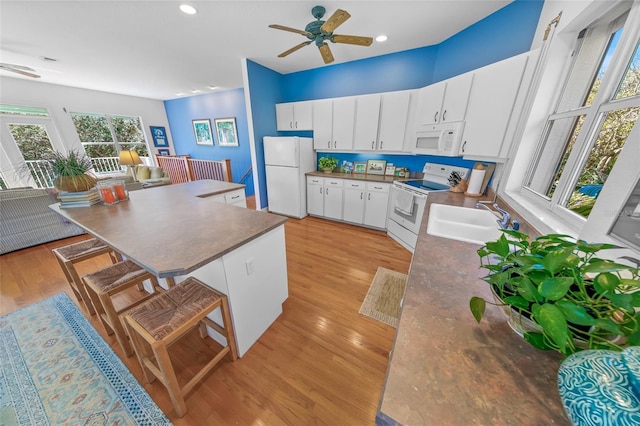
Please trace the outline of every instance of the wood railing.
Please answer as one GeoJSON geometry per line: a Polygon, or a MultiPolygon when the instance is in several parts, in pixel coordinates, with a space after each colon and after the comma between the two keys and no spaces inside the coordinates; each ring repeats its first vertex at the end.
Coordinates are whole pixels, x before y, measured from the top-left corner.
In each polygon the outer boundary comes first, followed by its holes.
{"type": "Polygon", "coordinates": [[[232,182],[232,176],[230,159],[219,161],[192,159],[188,155],[178,156],[164,156],[156,155],[157,163],[163,170],[167,172],[173,184],[197,180],[209,179],[232,182]]]}

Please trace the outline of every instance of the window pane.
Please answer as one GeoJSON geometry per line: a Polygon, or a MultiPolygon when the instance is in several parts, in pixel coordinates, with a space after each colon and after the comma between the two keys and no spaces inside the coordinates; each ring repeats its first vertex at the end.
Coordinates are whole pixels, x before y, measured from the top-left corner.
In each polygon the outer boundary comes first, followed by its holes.
{"type": "Polygon", "coordinates": [[[138,143],[134,144],[124,143],[125,144],[120,144],[121,149],[124,150],[129,150],[136,151],[140,157],[148,157],[149,155],[148,150],[146,144],[142,143],[138,143]]]}
{"type": "Polygon", "coordinates": [[[620,99],[640,95],[640,41],[636,46],[635,51],[628,65],[622,80],[616,92],[614,99],[620,99]]]}
{"type": "Polygon", "coordinates": [[[144,139],[141,127],[139,117],[128,117],[120,116],[118,117],[112,117],[112,122],[118,143],[144,143],[144,139]]]}
{"type": "Polygon", "coordinates": [[[113,140],[109,127],[106,116],[102,115],[84,114],[80,114],[72,113],[71,116],[78,134],[81,142],[92,142],[96,143],[101,142],[113,142],[113,140]]]}
{"type": "Polygon", "coordinates": [[[602,58],[596,74],[591,84],[591,86],[584,104],[586,106],[591,105],[599,88],[600,88],[601,82],[605,74],[608,69],[614,52],[622,33],[622,28],[610,36],[609,42],[602,58]]]}
{"type": "Polygon", "coordinates": [[[32,177],[38,187],[43,188],[52,186],[52,175],[50,166],[48,160],[52,158],[53,154],[53,148],[45,127],[44,125],[38,124],[8,124],[7,126],[19,149],[26,163],[28,172],[32,177]]]}
{"type": "Polygon", "coordinates": [[[4,190],[8,188],[7,187],[2,176],[0,174],[0,190],[4,190]]]}
{"type": "Polygon", "coordinates": [[[617,110],[607,113],[593,146],[582,169],[570,198],[565,205],[569,209],[583,216],[588,217],[595,202],[623,147],[625,142],[640,114],[640,107],[631,107],[625,109],[617,110]]]}
{"type": "Polygon", "coordinates": [[[546,141],[533,163],[531,169],[535,171],[529,180],[526,186],[537,193],[550,199],[553,195],[570,154],[576,141],[583,124],[585,116],[581,115],[582,116],[572,117],[551,121],[547,133],[546,141]]]}
{"type": "Polygon", "coordinates": [[[46,108],[34,107],[16,106],[12,105],[0,104],[0,114],[15,115],[38,116],[44,117],[48,117],[48,112],[46,108]]]}

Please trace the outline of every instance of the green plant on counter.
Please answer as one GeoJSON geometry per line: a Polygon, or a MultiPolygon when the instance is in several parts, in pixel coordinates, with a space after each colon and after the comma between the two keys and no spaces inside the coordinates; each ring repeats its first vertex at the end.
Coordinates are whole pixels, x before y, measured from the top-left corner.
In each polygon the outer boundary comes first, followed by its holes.
{"type": "Polygon", "coordinates": [[[90,158],[76,150],[72,150],[65,154],[58,152],[53,152],[50,161],[51,168],[55,178],[53,182],[54,187],[62,191],[75,192],[86,191],[96,185],[96,179],[86,173],[93,168],[93,166],[90,158]]]}
{"type": "Polygon", "coordinates": [[[338,159],[331,157],[320,157],[319,160],[319,165],[320,169],[329,169],[334,170],[338,163],[338,159]]]}
{"type": "MultiPolygon", "coordinates": [[[[516,318],[527,319],[535,325],[535,330],[523,332],[524,339],[536,348],[547,350],[556,350],[566,356],[584,349],[607,349],[619,351],[626,346],[640,345],[640,277],[640,261],[630,257],[621,258],[633,265],[623,264],[595,256],[599,251],[619,247],[609,244],[590,244],[566,235],[556,234],[543,235],[529,242],[529,235],[506,229],[497,241],[488,242],[477,251],[483,267],[490,272],[483,278],[491,287],[496,299],[495,305],[509,308],[516,318]]],[[[479,297],[471,297],[470,310],[479,323],[484,314],[487,301],[479,297]]]]}

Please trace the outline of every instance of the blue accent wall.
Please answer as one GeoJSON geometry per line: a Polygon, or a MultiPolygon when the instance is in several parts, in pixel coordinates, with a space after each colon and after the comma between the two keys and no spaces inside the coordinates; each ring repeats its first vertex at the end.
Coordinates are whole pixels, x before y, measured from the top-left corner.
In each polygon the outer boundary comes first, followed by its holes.
{"type": "Polygon", "coordinates": [[[441,43],[437,47],[437,57],[431,83],[438,82],[458,75],[522,53],[530,49],[544,2],[543,0],[516,0],[473,25],[463,30],[441,43]]]}
{"type": "Polygon", "coordinates": [[[370,159],[372,160],[377,159],[384,160],[388,163],[392,163],[394,166],[407,168],[413,172],[422,172],[423,166],[427,162],[463,167],[472,169],[476,161],[463,159],[460,157],[448,157],[425,155],[396,155],[365,153],[360,154],[323,152],[317,154],[317,158],[324,157],[332,157],[338,159],[338,166],[342,165],[343,161],[354,162],[365,162],[370,159]]]}
{"type": "Polygon", "coordinates": [[[248,82],[249,80],[248,88],[250,99],[250,105],[253,118],[253,128],[255,144],[256,161],[258,166],[256,171],[259,184],[260,205],[256,208],[265,208],[267,205],[267,201],[263,137],[277,135],[275,104],[283,102],[282,87],[282,83],[283,75],[250,60],[246,60],[247,66],[248,82]]]}
{"type": "MultiPolygon", "coordinates": [[[[250,146],[244,94],[244,88],[236,89],[164,101],[166,111],[176,154],[189,154],[193,159],[216,160],[231,159],[233,182],[238,182],[251,166],[250,146]],[[220,147],[215,132],[214,118],[235,117],[239,143],[239,147],[220,147]],[[214,136],[214,146],[196,145],[192,123],[193,119],[210,119],[214,136]]],[[[242,183],[246,185],[246,195],[253,195],[255,191],[251,174],[242,183]]]]}

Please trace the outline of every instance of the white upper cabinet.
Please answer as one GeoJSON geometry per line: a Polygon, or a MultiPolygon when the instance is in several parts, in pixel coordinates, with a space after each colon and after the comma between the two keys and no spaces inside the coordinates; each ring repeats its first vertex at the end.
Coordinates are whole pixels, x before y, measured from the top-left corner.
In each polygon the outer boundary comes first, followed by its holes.
{"type": "Polygon", "coordinates": [[[347,97],[345,98],[337,98],[333,100],[333,144],[331,149],[338,150],[351,150],[353,147],[354,127],[355,113],[355,97],[347,97]]]}
{"type": "Polygon", "coordinates": [[[519,92],[529,54],[522,54],[484,67],[475,71],[475,78],[470,95],[460,154],[464,156],[500,158],[505,156],[508,150],[503,146],[505,141],[505,134],[513,114],[515,102],[519,92]]]}
{"type": "Polygon", "coordinates": [[[378,94],[371,95],[357,96],[356,101],[355,126],[354,131],[354,144],[353,149],[359,151],[371,151],[376,150],[378,141],[378,126],[380,114],[381,96],[378,94]]]}
{"type": "Polygon", "coordinates": [[[378,149],[382,151],[401,151],[403,150],[411,93],[408,91],[397,92],[383,93],[381,101],[378,137],[378,149]]]}
{"type": "Polygon", "coordinates": [[[313,101],[302,101],[300,102],[295,102],[276,104],[277,131],[283,131],[306,130],[313,130],[313,101]]]}
{"type": "Polygon", "coordinates": [[[417,122],[420,125],[430,125],[445,122],[464,121],[468,100],[474,77],[474,73],[470,72],[420,89],[419,94],[418,119],[417,122]]]}
{"type": "Polygon", "coordinates": [[[313,130],[314,150],[325,150],[332,149],[333,143],[333,101],[329,99],[314,101],[313,108],[313,130]]]}

